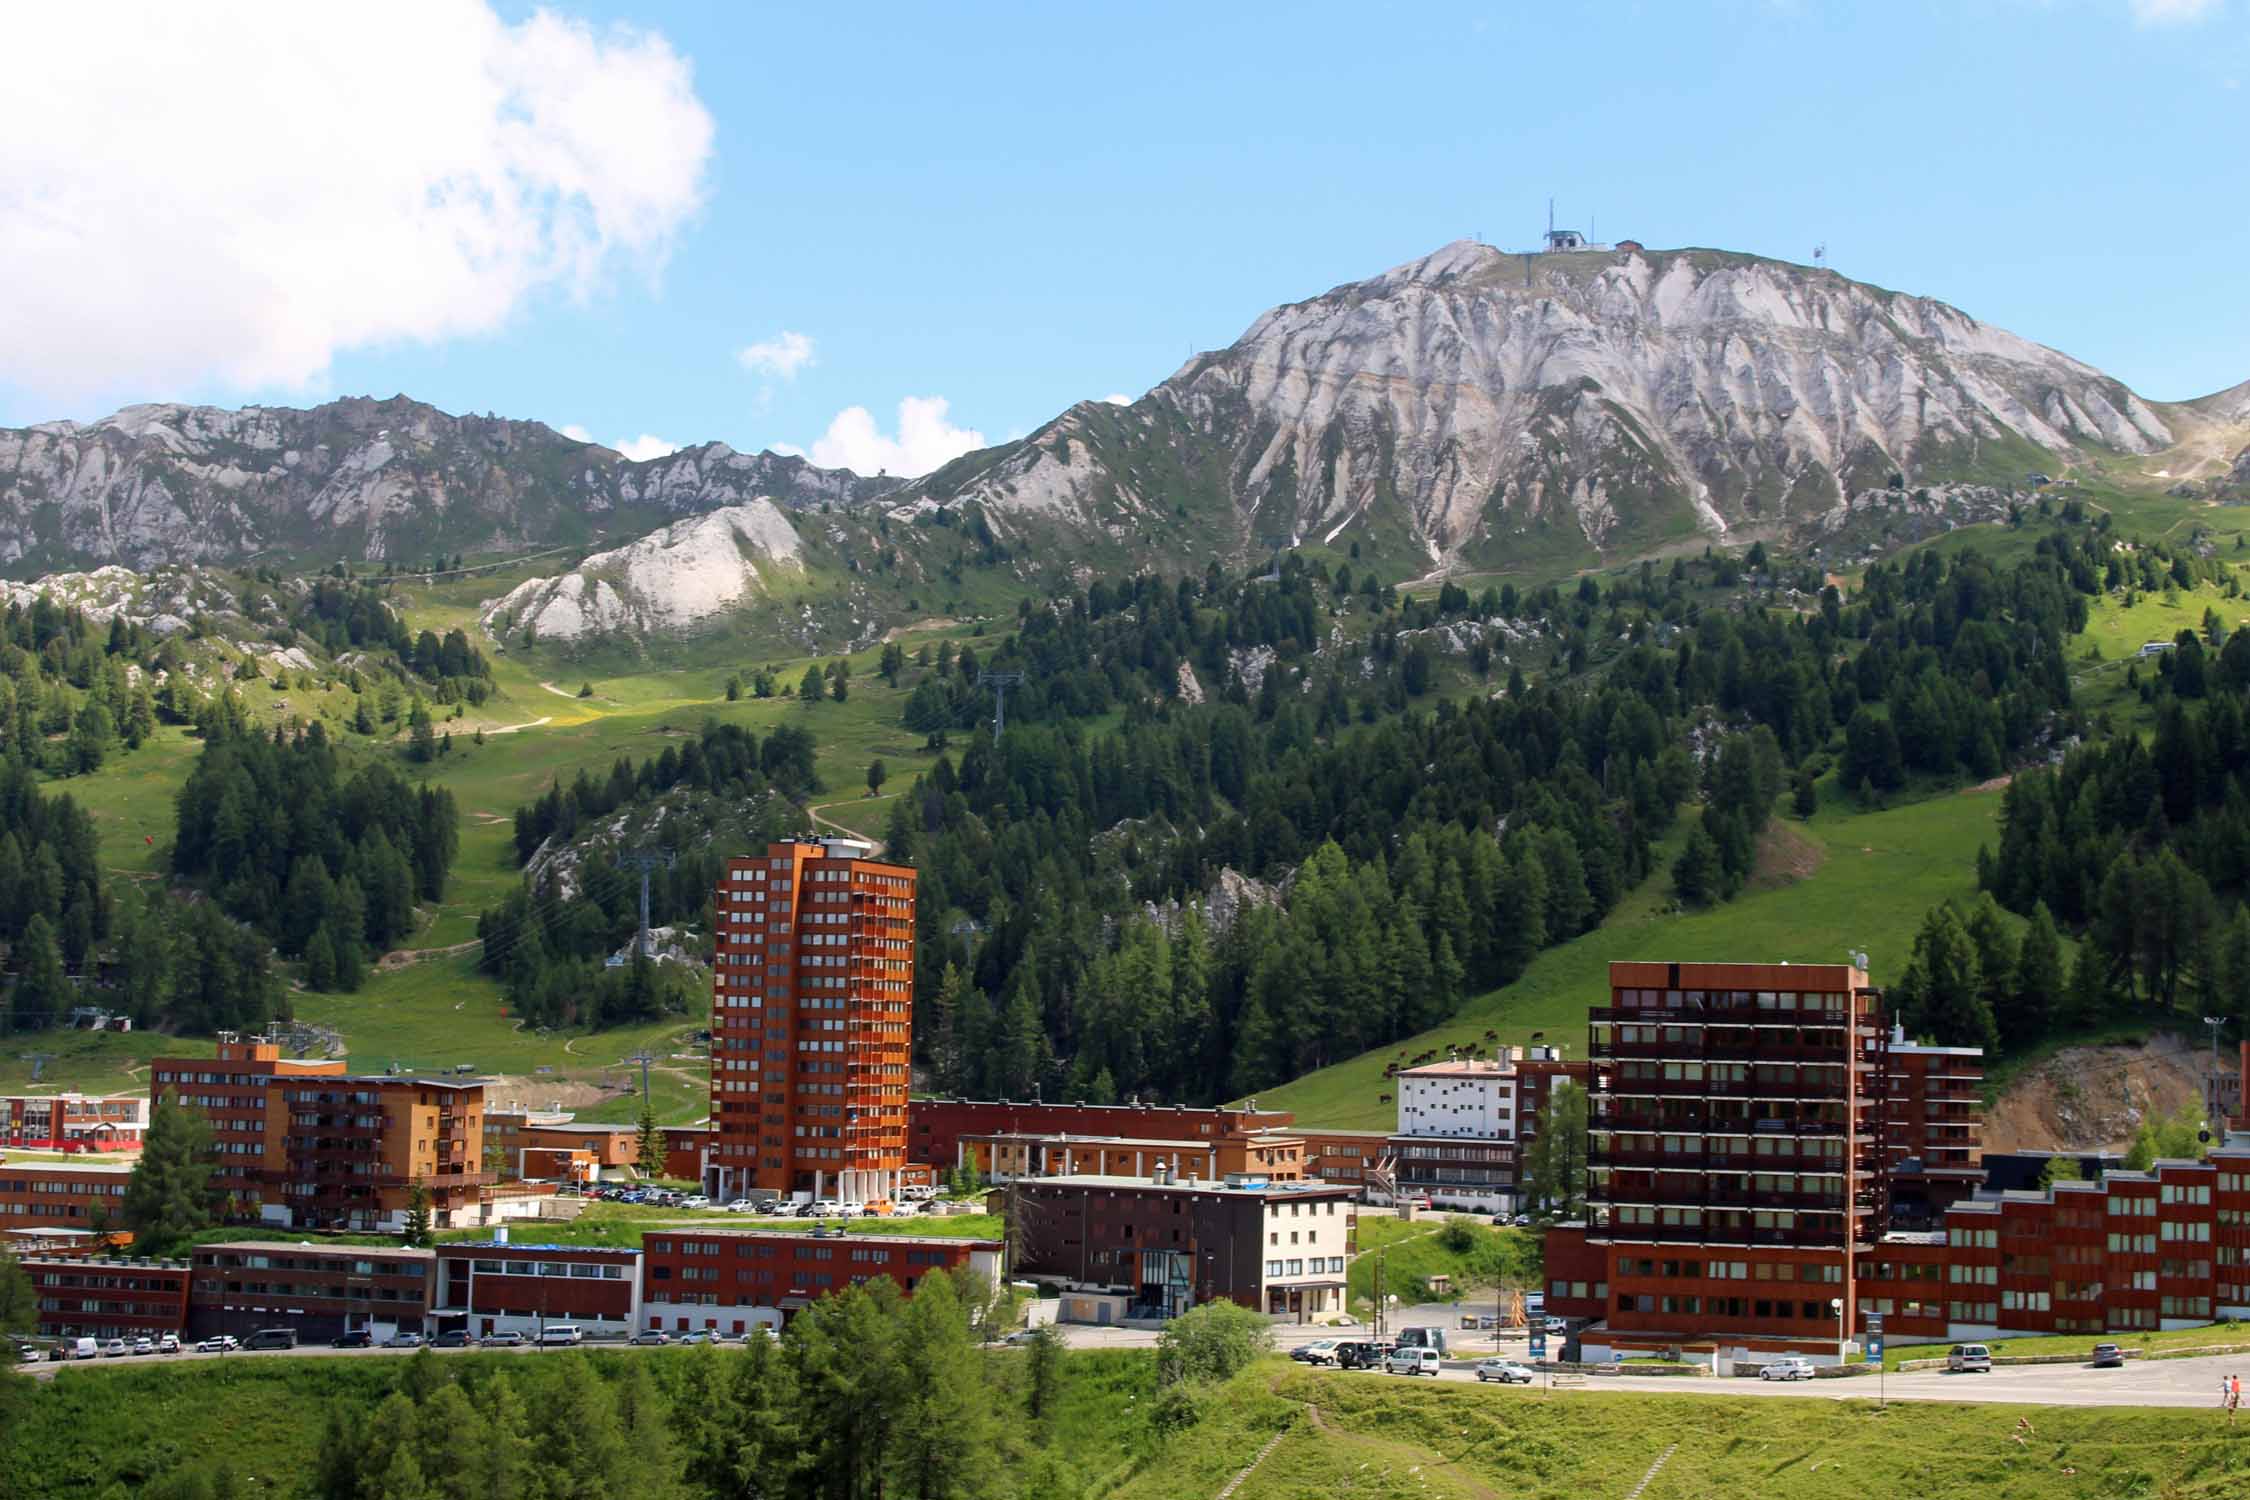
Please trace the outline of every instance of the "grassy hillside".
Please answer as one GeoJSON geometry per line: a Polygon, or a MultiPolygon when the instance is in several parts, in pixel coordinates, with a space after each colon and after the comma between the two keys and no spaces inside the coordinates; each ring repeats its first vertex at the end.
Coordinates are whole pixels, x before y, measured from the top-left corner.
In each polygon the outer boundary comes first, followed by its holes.
{"type": "Polygon", "coordinates": [[[1261,1107],[1293,1110],[1301,1124],[1346,1128],[1388,1128],[1397,1116],[1382,1069],[1387,1062],[1434,1047],[1477,1042],[1491,1029],[1505,1045],[1544,1039],[1583,1057],[1587,1007],[1607,1002],[1607,964],[1621,960],[1712,961],[1755,956],[1761,960],[1834,963],[1856,948],[1870,953],[1878,980],[1896,976],[1906,962],[1915,928],[1931,904],[1974,894],[1974,857],[1979,844],[1996,839],[1997,792],[1965,792],[1871,813],[1831,796],[1809,822],[1777,821],[1780,861],[1808,872],[1708,910],[1675,915],[1663,899],[1670,877],[1663,867],[1598,930],[1540,954],[1517,982],[1472,998],[1451,1021],[1400,1044],[1338,1063],[1257,1096],[1261,1107]]]}
{"type": "MultiPolygon", "coordinates": [[[[1787,1495],[1793,1500],[1864,1500],[1868,1495],[2005,1496],[2010,1500],[2114,1500],[2114,1496],[2222,1500],[2250,1489],[2250,1451],[2205,1410],[1901,1404],[1882,1411],[1868,1401],[1517,1390],[1312,1371],[1271,1359],[1164,1412],[1187,1425],[1158,1430],[1151,1356],[1139,1350],[1066,1355],[1060,1405],[1048,1429],[1016,1432],[981,1468],[991,1496],[1074,1496],[1161,1500],[1214,1495],[1256,1460],[1236,1495],[1245,1500],[1292,1500],[1304,1496],[1574,1500],[1631,1493],[1663,1453],[1671,1454],[1641,1494],[1645,1500],[1695,1500],[1718,1495],[1787,1495]]],[[[261,1358],[192,1366],[68,1368],[54,1381],[13,1387],[11,1420],[0,1426],[0,1492],[26,1500],[133,1493],[193,1456],[222,1461],[273,1497],[306,1495],[328,1410],[339,1403],[370,1411],[406,1372],[405,1358],[261,1358]]],[[[653,1349],[589,1354],[598,1369],[629,1359],[650,1360],[660,1386],[673,1386],[698,1359],[731,1369],[729,1351],[653,1349]]],[[[533,1381],[555,1356],[432,1355],[472,1384],[503,1370],[533,1381]]],[[[1020,1354],[984,1355],[996,1407],[1019,1401],[1020,1354]]]]}

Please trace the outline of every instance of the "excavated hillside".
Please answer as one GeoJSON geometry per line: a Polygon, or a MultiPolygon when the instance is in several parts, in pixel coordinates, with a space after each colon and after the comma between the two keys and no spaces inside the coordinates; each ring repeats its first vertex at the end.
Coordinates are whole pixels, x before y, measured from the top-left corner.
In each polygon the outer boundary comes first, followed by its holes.
{"type": "Polygon", "coordinates": [[[1983,1149],[1997,1153],[2040,1150],[2125,1151],[2142,1119],[2151,1114],[2170,1115],[2187,1106],[2201,1107],[2209,1053],[2181,1034],[2161,1034],[2142,1044],[2067,1048],[2019,1078],[2001,1095],[1988,1115],[1983,1149]]]}

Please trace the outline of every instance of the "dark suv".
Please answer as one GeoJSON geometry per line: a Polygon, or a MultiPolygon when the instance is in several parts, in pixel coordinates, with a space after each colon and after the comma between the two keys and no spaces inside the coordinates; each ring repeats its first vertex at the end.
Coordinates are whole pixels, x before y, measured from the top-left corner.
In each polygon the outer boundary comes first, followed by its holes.
{"type": "Polygon", "coordinates": [[[371,1333],[364,1329],[346,1331],[335,1338],[332,1347],[339,1348],[372,1348],[374,1343],[371,1333]]]}
{"type": "Polygon", "coordinates": [[[1370,1369],[1379,1368],[1384,1358],[1395,1346],[1391,1340],[1354,1340],[1338,1343],[1331,1352],[1337,1366],[1342,1369],[1370,1369]]]}

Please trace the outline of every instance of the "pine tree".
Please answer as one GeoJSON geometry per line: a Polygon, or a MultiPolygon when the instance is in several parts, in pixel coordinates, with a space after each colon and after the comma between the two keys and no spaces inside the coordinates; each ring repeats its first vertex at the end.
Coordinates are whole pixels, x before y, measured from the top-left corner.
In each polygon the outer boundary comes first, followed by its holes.
{"type": "Polygon", "coordinates": [[[209,1124],[200,1112],[179,1103],[176,1091],[166,1090],[157,1100],[140,1158],[129,1179],[121,1206],[122,1220],[133,1231],[136,1254],[162,1255],[213,1223],[217,1197],[212,1185],[215,1170],[209,1124]]]}
{"type": "Polygon", "coordinates": [[[799,698],[806,703],[817,703],[823,697],[824,677],[819,665],[808,665],[800,683],[799,698]]]}
{"type": "Polygon", "coordinates": [[[422,1179],[418,1175],[409,1184],[403,1237],[408,1246],[428,1246],[431,1242],[431,1219],[430,1196],[422,1179]]]}
{"type": "Polygon", "coordinates": [[[1697,906],[1708,905],[1719,896],[1724,877],[1716,844],[1703,827],[1699,826],[1690,832],[1687,842],[1672,868],[1674,892],[1684,904],[1697,906]]]}
{"type": "Polygon", "coordinates": [[[651,1099],[644,1094],[643,1108],[639,1117],[637,1135],[637,1159],[639,1168],[644,1177],[652,1180],[663,1176],[666,1162],[666,1146],[665,1135],[657,1120],[651,1099]]]}
{"type": "Polygon", "coordinates": [[[36,1327],[38,1311],[36,1291],[29,1277],[15,1256],[4,1247],[0,1247],[0,1333],[29,1333],[36,1327]]]}
{"type": "Polygon", "coordinates": [[[1999,1019],[2003,1043],[2012,1050],[2044,1037],[2065,1003],[2067,983],[2060,934],[2046,903],[2037,902],[2020,949],[2010,1004],[1999,1019]]]}
{"type": "Polygon", "coordinates": [[[735,1388],[736,1421],[731,1442],[732,1477],[741,1500],[782,1500],[795,1493],[803,1444],[796,1413],[800,1410],[796,1372],[771,1333],[761,1328],[750,1335],[745,1352],[740,1356],[735,1388]]]}
{"type": "Polygon", "coordinates": [[[982,1369],[952,1276],[938,1271],[924,1276],[902,1312],[896,1354],[903,1400],[891,1437],[891,1464],[897,1494],[920,1500],[947,1500],[992,1491],[988,1453],[998,1436],[984,1395],[982,1369]]]}
{"type": "Polygon", "coordinates": [[[38,1029],[60,1023],[74,996],[67,977],[55,930],[45,913],[35,913],[26,924],[11,956],[21,969],[12,994],[12,1007],[18,1028],[38,1029]]]}
{"type": "Polygon", "coordinates": [[[1997,1026],[1985,999],[1974,946],[1950,904],[1932,907],[1917,935],[1910,961],[1899,983],[1904,1019],[1910,1033],[1947,1046],[1978,1046],[1990,1051],[1997,1049],[1997,1026]]]}
{"type": "Polygon", "coordinates": [[[325,926],[316,930],[304,951],[306,970],[305,982],[308,988],[317,991],[330,991],[339,987],[335,949],[328,930],[325,926]]]}

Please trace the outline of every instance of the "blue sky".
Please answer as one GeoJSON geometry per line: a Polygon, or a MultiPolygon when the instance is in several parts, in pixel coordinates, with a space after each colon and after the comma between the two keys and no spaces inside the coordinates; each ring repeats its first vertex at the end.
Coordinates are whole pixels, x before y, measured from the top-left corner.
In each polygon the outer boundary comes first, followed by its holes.
{"type": "MultiPolygon", "coordinates": [[[[568,5],[537,22],[526,7],[435,4],[431,32],[319,49],[382,68],[385,47],[479,56],[527,83],[530,120],[578,110],[597,240],[562,274],[547,254],[457,276],[444,248],[392,243],[348,193],[357,142],[396,137],[382,110],[416,107],[393,70],[357,98],[347,77],[268,103],[262,67],[236,81],[254,104],[227,128],[284,141],[321,130],[322,95],[343,99],[346,144],[280,148],[267,181],[249,155],[220,174],[262,214],[301,193],[321,205],[273,231],[294,247],[285,264],[236,288],[222,251],[198,258],[191,210],[95,200],[68,219],[79,235],[117,224],[141,248],[93,256],[82,239],[13,279],[18,314],[62,329],[0,358],[0,422],[95,415],[135,398],[305,402],[341,393],[391,394],[573,426],[604,442],[722,440],[915,463],[978,432],[989,442],[1033,428],[1075,399],[1141,393],[1195,350],[1228,344],[1263,308],[1374,273],[1467,234],[1514,248],[1538,234],[1551,193],[1566,223],[1659,246],[1704,244],[1804,260],[1817,241],[1846,275],[1941,298],[2104,368],[2153,398],[2187,398],[2250,378],[2250,215],[2243,211],[2250,0],[1956,0],[1946,4],[1670,3],[1464,7],[1365,5],[914,6],[568,5]],[[62,324],[95,297],[124,307],[86,339],[62,324]],[[907,398],[943,400],[912,412],[916,441],[890,449],[907,398]],[[346,270],[300,286],[333,247],[346,270]]],[[[26,152],[56,149],[51,176],[141,172],[131,137],[89,156],[50,118],[26,152]]],[[[381,178],[460,169],[434,138],[367,170],[381,178]]],[[[0,275],[26,200],[0,187],[0,275]]],[[[443,227],[462,244],[517,225],[506,216],[443,227]]],[[[570,213],[539,223],[536,193],[526,230],[569,241],[570,213]]],[[[198,116],[145,121],[149,132],[194,138],[198,116]]],[[[509,163],[539,159],[494,127],[509,163]]]]}

